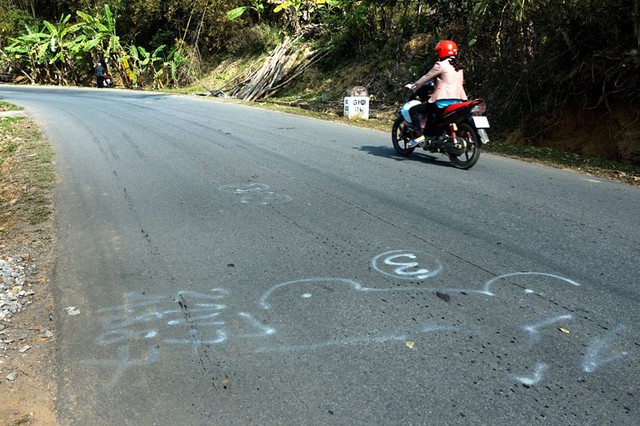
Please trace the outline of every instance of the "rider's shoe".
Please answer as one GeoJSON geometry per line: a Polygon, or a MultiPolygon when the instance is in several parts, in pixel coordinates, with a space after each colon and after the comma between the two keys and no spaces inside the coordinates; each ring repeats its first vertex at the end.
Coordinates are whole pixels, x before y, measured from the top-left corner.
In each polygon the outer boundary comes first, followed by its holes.
{"type": "Polygon", "coordinates": [[[407,144],[407,148],[414,148],[418,146],[421,146],[425,141],[425,137],[421,135],[421,136],[418,137],[412,140],[407,144]]]}

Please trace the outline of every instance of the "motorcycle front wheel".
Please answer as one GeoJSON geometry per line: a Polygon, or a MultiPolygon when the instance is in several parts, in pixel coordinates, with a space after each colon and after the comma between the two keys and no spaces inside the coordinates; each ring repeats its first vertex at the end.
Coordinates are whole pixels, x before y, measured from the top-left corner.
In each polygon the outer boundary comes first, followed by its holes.
{"type": "Polygon", "coordinates": [[[416,149],[407,146],[412,139],[412,132],[407,126],[403,117],[399,116],[395,121],[392,128],[392,141],[395,151],[401,156],[408,156],[416,149]]]}
{"type": "Polygon", "coordinates": [[[462,144],[463,146],[462,152],[454,154],[450,152],[449,155],[450,160],[455,167],[461,169],[468,169],[474,166],[477,162],[480,156],[481,146],[481,141],[475,128],[467,123],[457,123],[458,130],[456,134],[458,140],[457,142],[462,144]]]}

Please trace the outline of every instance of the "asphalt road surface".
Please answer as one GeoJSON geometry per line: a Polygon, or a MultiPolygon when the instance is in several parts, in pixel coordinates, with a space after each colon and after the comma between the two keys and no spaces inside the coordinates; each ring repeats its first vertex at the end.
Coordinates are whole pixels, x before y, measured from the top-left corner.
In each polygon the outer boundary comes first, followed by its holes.
{"type": "Polygon", "coordinates": [[[1,87],[0,98],[21,105],[38,121],[54,146],[60,182],[56,194],[58,245],[54,280],[58,334],[58,411],[62,425],[510,425],[636,425],[640,423],[640,225],[640,189],[584,175],[484,154],[476,166],[467,172],[451,167],[445,157],[417,152],[405,159],[394,154],[389,134],[202,98],[105,90],[1,87]]]}

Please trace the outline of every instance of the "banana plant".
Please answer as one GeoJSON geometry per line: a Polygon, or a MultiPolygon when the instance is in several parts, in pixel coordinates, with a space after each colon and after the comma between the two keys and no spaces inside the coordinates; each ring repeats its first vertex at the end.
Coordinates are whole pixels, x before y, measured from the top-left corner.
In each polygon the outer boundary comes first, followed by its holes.
{"type": "Polygon", "coordinates": [[[116,18],[108,4],[104,4],[103,13],[94,15],[79,11],[76,12],[79,18],[79,30],[80,34],[77,38],[84,43],[84,51],[95,57],[108,59],[125,87],[133,87],[138,84],[136,75],[131,68],[129,61],[130,55],[126,46],[121,43],[121,40],[116,31],[116,18]]]}
{"type": "Polygon", "coordinates": [[[41,46],[47,42],[47,34],[41,31],[39,26],[25,26],[25,33],[17,37],[9,39],[10,43],[6,48],[1,51],[4,58],[9,62],[15,64],[17,69],[34,84],[37,82],[40,59],[41,46]]]}
{"type": "Polygon", "coordinates": [[[108,57],[114,52],[120,53],[123,49],[119,37],[116,32],[116,20],[110,8],[109,4],[104,4],[104,14],[95,16],[79,11],[75,12],[80,19],[79,23],[81,34],[83,38],[85,51],[91,51],[97,48],[103,56],[108,57]]]}
{"type": "Polygon", "coordinates": [[[183,55],[179,47],[173,48],[165,58],[165,44],[150,51],[141,46],[132,45],[123,45],[116,31],[116,19],[107,3],[103,12],[94,16],[83,12],[77,12],[78,23],[71,23],[71,15],[62,15],[58,22],[43,21],[43,25],[26,27],[25,32],[17,37],[9,39],[10,44],[0,51],[0,58],[4,61],[12,64],[33,83],[78,84],[88,77],[87,69],[91,69],[97,59],[105,59],[112,66],[124,85],[129,88],[150,85],[161,88],[165,83],[178,84],[178,75],[188,61],[188,56],[183,55]]]}
{"type": "Polygon", "coordinates": [[[131,45],[129,46],[127,59],[132,75],[132,83],[134,87],[151,83],[157,87],[162,85],[160,77],[163,73],[163,69],[165,61],[161,54],[167,46],[162,45],[151,52],[140,46],[131,45]]]}
{"type": "Polygon", "coordinates": [[[258,17],[258,21],[261,21],[262,14],[264,13],[265,7],[264,5],[265,1],[263,0],[249,0],[250,6],[242,6],[232,9],[227,12],[227,20],[233,20],[237,19],[243,15],[247,10],[253,10],[257,13],[258,17]]]}
{"type": "Polygon", "coordinates": [[[180,49],[174,47],[169,53],[158,69],[154,69],[154,88],[162,88],[168,84],[172,85],[175,87],[179,86],[179,74],[182,70],[183,66],[188,62],[188,58],[184,56],[180,49]]]}
{"type": "Polygon", "coordinates": [[[59,21],[54,23],[45,20],[41,27],[34,26],[25,28],[27,32],[16,38],[11,39],[11,43],[5,50],[5,56],[10,56],[13,61],[21,65],[22,73],[35,83],[42,82],[47,83],[66,84],[70,82],[77,83],[82,79],[82,75],[79,71],[85,62],[82,44],[76,37],[77,26],[70,23],[71,15],[62,15],[59,21]]]}
{"type": "Polygon", "coordinates": [[[46,62],[46,68],[49,72],[53,72],[52,78],[58,83],[66,83],[69,78],[77,83],[77,65],[83,62],[83,57],[82,44],[78,41],[74,35],[78,26],[69,23],[71,15],[62,15],[59,21],[55,24],[48,21],[43,21],[43,30],[46,31],[49,41],[48,46],[44,45],[41,46],[41,59],[46,62]]]}
{"type": "Polygon", "coordinates": [[[163,64],[163,68],[161,70],[161,74],[157,77],[161,77],[165,69],[168,69],[170,78],[169,82],[175,86],[179,86],[179,72],[181,72],[185,65],[189,63],[188,57],[184,55],[182,50],[179,46],[172,49],[169,53],[167,59],[163,64]]]}

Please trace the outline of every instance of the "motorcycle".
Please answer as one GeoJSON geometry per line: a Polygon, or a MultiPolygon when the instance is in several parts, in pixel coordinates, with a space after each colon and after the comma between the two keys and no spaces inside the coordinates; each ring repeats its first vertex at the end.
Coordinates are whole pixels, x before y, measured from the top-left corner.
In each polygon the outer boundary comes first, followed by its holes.
{"type": "Polygon", "coordinates": [[[104,76],[103,86],[104,88],[108,88],[112,87],[112,81],[111,76],[107,73],[105,73],[104,76]]]}
{"type": "MultiPolygon", "coordinates": [[[[454,167],[462,169],[468,169],[474,166],[479,159],[482,146],[490,141],[486,130],[489,126],[489,121],[485,115],[486,109],[486,102],[482,99],[475,99],[470,101],[454,100],[444,100],[438,101],[438,106],[445,109],[438,116],[435,123],[436,135],[425,135],[426,141],[414,147],[408,146],[413,137],[413,126],[408,112],[411,107],[429,99],[435,89],[435,83],[429,82],[413,93],[406,103],[401,107],[392,127],[392,140],[395,151],[402,156],[410,156],[417,147],[421,147],[426,151],[448,155],[450,160],[454,167]]],[[[422,116],[420,132],[424,131],[427,120],[427,116],[422,116]]]]}

